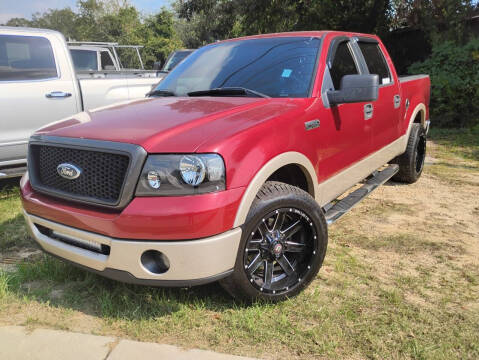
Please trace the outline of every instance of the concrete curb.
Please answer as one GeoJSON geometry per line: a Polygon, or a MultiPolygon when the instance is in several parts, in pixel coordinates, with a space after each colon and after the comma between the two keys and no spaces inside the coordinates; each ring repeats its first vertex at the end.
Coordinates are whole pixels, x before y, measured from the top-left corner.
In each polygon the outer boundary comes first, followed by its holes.
{"type": "Polygon", "coordinates": [[[20,359],[31,360],[42,359],[57,360],[122,360],[139,358],[186,360],[253,360],[255,359],[223,354],[201,350],[183,350],[175,346],[152,343],[146,343],[121,339],[115,337],[101,336],[46,329],[36,329],[30,332],[25,327],[17,326],[5,326],[0,328],[0,360],[16,360],[20,359]]]}

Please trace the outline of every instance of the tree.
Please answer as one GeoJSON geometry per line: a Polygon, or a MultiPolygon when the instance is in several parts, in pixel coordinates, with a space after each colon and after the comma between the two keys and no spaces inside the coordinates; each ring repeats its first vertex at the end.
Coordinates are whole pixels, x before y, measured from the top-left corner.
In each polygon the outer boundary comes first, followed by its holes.
{"type": "Polygon", "coordinates": [[[435,42],[448,40],[464,42],[468,39],[468,33],[466,30],[466,21],[470,16],[474,8],[474,0],[393,0],[393,17],[392,22],[393,28],[409,27],[416,29],[420,29],[427,33],[432,42],[435,42]]]}
{"type": "MultiPolygon", "coordinates": [[[[78,0],[78,12],[73,12],[70,8],[58,9],[49,9],[42,14],[38,13],[34,14],[31,20],[20,18],[11,19],[7,24],[11,26],[25,26],[52,29],[62,32],[67,39],[78,41],[93,41],[116,42],[123,44],[143,45],[142,53],[144,62],[151,67],[155,61],[165,59],[170,52],[183,46],[176,33],[175,29],[174,14],[170,11],[163,9],[157,14],[143,18],[136,8],[126,0],[78,0]]],[[[119,51],[122,62],[125,67],[138,67],[139,65],[136,54],[133,49],[123,49],[119,51]]]]}
{"type": "Polygon", "coordinates": [[[144,45],[143,56],[146,64],[151,68],[155,61],[164,61],[171,52],[183,46],[182,42],[177,35],[175,28],[174,15],[169,10],[163,9],[155,15],[146,18],[141,27],[137,29],[137,35],[142,38],[138,42],[144,45]]]}
{"type": "Polygon", "coordinates": [[[31,25],[31,21],[24,18],[11,18],[11,19],[7,21],[6,26],[21,27],[30,27],[31,25]]]}
{"type": "Polygon", "coordinates": [[[31,27],[45,28],[54,29],[61,32],[66,38],[75,38],[78,36],[77,25],[78,19],[78,15],[73,12],[70,8],[66,8],[62,9],[48,9],[44,14],[37,13],[33,15],[31,23],[31,27]]]}
{"type": "Polygon", "coordinates": [[[178,0],[175,4],[175,9],[180,19],[180,25],[182,40],[186,43],[200,44],[233,36],[248,35],[262,33],[307,30],[319,30],[323,29],[338,30],[348,30],[372,33],[384,33],[388,31],[390,22],[390,0],[355,0],[347,1],[325,0],[321,1],[309,0],[274,0],[268,1],[246,0],[178,0]]]}

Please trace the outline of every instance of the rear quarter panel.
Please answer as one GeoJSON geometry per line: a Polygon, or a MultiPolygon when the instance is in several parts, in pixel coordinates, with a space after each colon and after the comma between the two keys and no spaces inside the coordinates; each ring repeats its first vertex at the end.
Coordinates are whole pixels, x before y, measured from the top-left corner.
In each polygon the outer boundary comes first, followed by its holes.
{"type": "Polygon", "coordinates": [[[401,124],[400,135],[407,135],[411,125],[414,121],[418,113],[421,112],[421,122],[425,127],[425,121],[429,119],[430,86],[430,79],[428,75],[423,75],[419,76],[398,78],[400,82],[404,108],[404,118],[401,124]],[[409,105],[406,109],[406,102],[409,101],[409,105]]]}

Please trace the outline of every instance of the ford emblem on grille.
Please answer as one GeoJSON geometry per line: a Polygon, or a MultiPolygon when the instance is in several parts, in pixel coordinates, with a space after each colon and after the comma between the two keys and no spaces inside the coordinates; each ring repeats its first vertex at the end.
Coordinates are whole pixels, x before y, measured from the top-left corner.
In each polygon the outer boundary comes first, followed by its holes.
{"type": "Polygon", "coordinates": [[[66,179],[71,180],[78,178],[81,174],[81,169],[76,166],[72,164],[67,163],[63,163],[57,166],[57,171],[60,176],[66,179]]]}

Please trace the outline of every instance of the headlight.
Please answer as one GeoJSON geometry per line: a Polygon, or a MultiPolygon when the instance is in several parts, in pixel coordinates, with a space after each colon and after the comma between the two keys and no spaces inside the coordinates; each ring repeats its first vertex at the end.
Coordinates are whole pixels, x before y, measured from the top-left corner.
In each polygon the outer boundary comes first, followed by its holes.
{"type": "Polygon", "coordinates": [[[225,190],[225,168],[223,160],[218,154],[184,154],[182,155],[150,155],[147,159],[142,171],[141,176],[136,189],[136,196],[174,196],[200,194],[225,190]]]}

